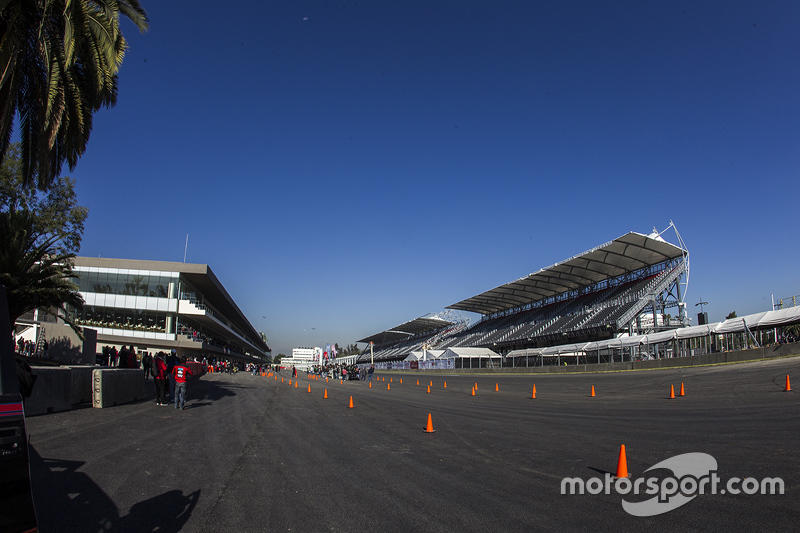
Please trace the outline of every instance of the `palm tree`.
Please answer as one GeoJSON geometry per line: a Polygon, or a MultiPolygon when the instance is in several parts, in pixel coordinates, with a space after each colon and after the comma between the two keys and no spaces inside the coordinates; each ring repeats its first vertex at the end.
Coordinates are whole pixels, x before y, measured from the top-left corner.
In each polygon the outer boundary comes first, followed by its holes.
{"type": "Polygon", "coordinates": [[[143,32],[148,28],[147,15],[138,0],[0,0],[0,133],[0,163],[5,154],[11,139],[14,119],[18,115],[21,141],[23,174],[27,183],[35,179],[42,190],[59,174],[65,160],[73,170],[84,151],[91,132],[93,113],[103,107],[110,107],[116,104],[118,73],[127,45],[119,27],[120,14],[128,18],[143,32]]]}
{"type": "Polygon", "coordinates": [[[6,287],[10,320],[12,325],[25,313],[39,308],[58,316],[80,333],[67,315],[66,303],[79,309],[83,307],[83,299],[78,292],[78,287],[71,279],[75,276],[70,265],[75,254],[59,254],[55,252],[55,246],[60,237],[56,235],[49,236],[37,233],[35,219],[29,211],[11,209],[0,214],[0,283],[6,287]]]}

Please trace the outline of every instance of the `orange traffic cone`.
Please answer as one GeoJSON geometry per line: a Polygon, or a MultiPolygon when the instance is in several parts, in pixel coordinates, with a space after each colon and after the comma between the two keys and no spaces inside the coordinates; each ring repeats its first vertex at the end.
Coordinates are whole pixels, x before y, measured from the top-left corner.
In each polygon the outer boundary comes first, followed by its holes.
{"type": "Polygon", "coordinates": [[[295,380],[295,382],[294,387],[297,388],[298,388],[298,380],[295,380]]]}
{"type": "Polygon", "coordinates": [[[430,393],[430,384],[427,388],[427,393],[430,393]]]}
{"type": "Polygon", "coordinates": [[[388,384],[387,385],[387,390],[391,390],[391,386],[390,388],[391,383],[390,383],[388,384]]]}
{"type": "Polygon", "coordinates": [[[474,385],[474,389],[477,390],[478,388],[478,386],[477,381],[474,385]]]}
{"type": "Polygon", "coordinates": [[[402,378],[400,378],[400,384],[404,383],[403,382],[402,378]]]}
{"type": "Polygon", "coordinates": [[[475,389],[474,386],[471,390],[471,395],[473,396],[477,395],[475,393],[475,389]]]}
{"type": "Polygon", "coordinates": [[[416,385],[419,385],[419,380],[417,380],[416,383],[416,385]]]}
{"type": "Polygon", "coordinates": [[[617,478],[626,478],[629,476],[627,468],[627,462],[626,458],[625,445],[623,444],[620,448],[617,470],[616,475],[617,478]]]}
{"type": "Polygon", "coordinates": [[[426,427],[424,431],[430,433],[431,433],[435,432],[434,428],[433,430],[432,419],[430,412],[428,415],[427,423],[426,427]]]}
{"type": "Polygon", "coordinates": [[[390,378],[390,383],[394,382],[393,381],[393,378],[390,378]]]}
{"type": "Polygon", "coordinates": [[[328,399],[328,395],[327,390],[326,388],[324,391],[324,399],[328,399]]]}
{"type": "Polygon", "coordinates": [[[350,396],[349,405],[348,407],[350,408],[354,408],[353,400],[352,396],[350,396]]]}
{"type": "Polygon", "coordinates": [[[595,396],[595,389],[593,385],[592,385],[591,390],[591,392],[590,396],[593,397],[595,396]]]}
{"type": "Polygon", "coordinates": [[[446,380],[445,382],[444,380],[443,388],[447,388],[446,380]]]}
{"type": "Polygon", "coordinates": [[[370,382],[369,381],[368,388],[371,388],[372,387],[372,383],[370,382]]]}
{"type": "Polygon", "coordinates": [[[311,387],[309,383],[308,387],[308,391],[306,392],[311,393],[311,387]]]}
{"type": "Polygon", "coordinates": [[[684,384],[685,383],[681,383],[680,391],[679,396],[683,396],[685,395],[684,384]]]}
{"type": "Polygon", "coordinates": [[[788,373],[786,376],[786,380],[785,387],[784,391],[787,392],[791,391],[790,380],[788,373]]]}
{"type": "Polygon", "coordinates": [[[499,387],[497,382],[496,384],[495,391],[497,392],[499,391],[499,387]]]}
{"type": "Polygon", "coordinates": [[[429,384],[429,387],[432,387],[433,386],[432,379],[429,384]]]}
{"type": "Polygon", "coordinates": [[[674,387],[675,386],[671,385],[670,390],[670,394],[669,398],[672,399],[676,398],[675,397],[674,387]]]}
{"type": "Polygon", "coordinates": [[[282,376],[281,378],[281,383],[285,382],[284,381],[284,379],[282,376]]]}
{"type": "Polygon", "coordinates": [[[536,387],[534,383],[532,390],[532,394],[531,399],[536,399],[536,387]]]}

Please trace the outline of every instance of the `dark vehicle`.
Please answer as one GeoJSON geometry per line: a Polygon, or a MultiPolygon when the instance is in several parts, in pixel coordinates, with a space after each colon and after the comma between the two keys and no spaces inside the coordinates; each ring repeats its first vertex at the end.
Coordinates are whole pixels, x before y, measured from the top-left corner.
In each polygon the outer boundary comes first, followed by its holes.
{"type": "Polygon", "coordinates": [[[0,531],[12,533],[34,532],[38,529],[30,482],[29,457],[22,396],[19,389],[10,320],[8,312],[5,287],[0,286],[0,339],[7,339],[0,343],[0,473],[0,531]]]}

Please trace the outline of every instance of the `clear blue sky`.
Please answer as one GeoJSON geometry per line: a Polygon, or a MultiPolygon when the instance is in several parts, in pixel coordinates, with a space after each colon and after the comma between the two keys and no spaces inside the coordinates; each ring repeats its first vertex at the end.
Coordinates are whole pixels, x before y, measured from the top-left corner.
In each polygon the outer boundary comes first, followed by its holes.
{"type": "Polygon", "coordinates": [[[98,112],[88,150],[74,172],[81,204],[91,208],[80,255],[182,261],[188,233],[188,262],[209,264],[256,328],[266,331],[275,354],[300,346],[348,343],[449,305],[633,231],[647,233],[674,220],[691,253],[689,310],[703,297],[712,320],[769,309],[771,299],[799,294],[797,233],[800,147],[800,3],[795,1],[747,2],[543,2],[385,2],[247,1],[230,4],[144,0],[152,30],[141,36],[129,21],[122,22],[130,47],[121,70],[118,106],[98,112]]]}

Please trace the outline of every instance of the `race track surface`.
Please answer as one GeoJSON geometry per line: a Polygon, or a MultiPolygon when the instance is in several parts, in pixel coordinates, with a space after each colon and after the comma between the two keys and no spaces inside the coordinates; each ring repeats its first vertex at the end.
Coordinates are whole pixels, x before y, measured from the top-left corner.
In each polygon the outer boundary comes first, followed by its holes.
{"type": "Polygon", "coordinates": [[[575,375],[482,375],[378,374],[370,389],[365,382],[323,382],[301,376],[298,387],[273,379],[244,373],[207,375],[190,383],[187,411],[156,406],[152,400],[104,409],[87,408],[27,418],[32,453],[31,472],[41,532],[141,531],[238,532],[285,531],[408,532],[576,530],[593,531],[712,531],[796,530],[800,519],[800,357],[750,363],[686,369],[575,375]],[[599,478],[615,473],[621,444],[625,445],[630,480],[655,474],[646,469],[679,454],[702,452],[716,459],[719,479],[781,477],[785,495],[704,494],[673,510],[655,516],[633,517],[622,508],[622,499],[641,502],[654,496],[609,494],[561,495],[561,482],[564,477],[599,478]],[[784,393],[785,375],[796,376],[796,389],[784,393]],[[684,382],[686,396],[668,399],[671,384],[678,392],[684,382]],[[430,412],[435,433],[423,432],[430,412]],[[538,397],[531,399],[534,383],[538,397]]]}

